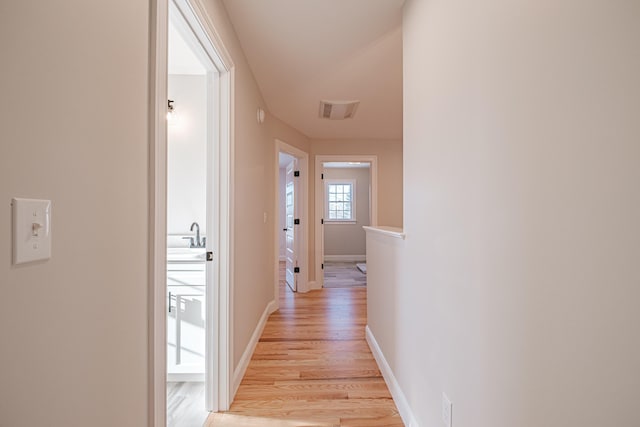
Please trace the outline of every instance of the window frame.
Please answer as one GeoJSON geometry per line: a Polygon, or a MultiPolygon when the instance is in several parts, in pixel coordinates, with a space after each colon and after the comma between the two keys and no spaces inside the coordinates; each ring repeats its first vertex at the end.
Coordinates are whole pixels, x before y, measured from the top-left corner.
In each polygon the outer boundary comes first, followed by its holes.
{"type": "Polygon", "coordinates": [[[349,178],[342,179],[338,178],[332,178],[330,179],[325,179],[325,196],[324,194],[325,214],[324,219],[325,223],[338,224],[357,224],[356,207],[357,203],[356,196],[356,180],[349,178]],[[329,196],[330,194],[329,189],[330,185],[351,185],[351,198],[350,202],[351,206],[351,218],[347,219],[331,219],[329,213],[329,196]]]}

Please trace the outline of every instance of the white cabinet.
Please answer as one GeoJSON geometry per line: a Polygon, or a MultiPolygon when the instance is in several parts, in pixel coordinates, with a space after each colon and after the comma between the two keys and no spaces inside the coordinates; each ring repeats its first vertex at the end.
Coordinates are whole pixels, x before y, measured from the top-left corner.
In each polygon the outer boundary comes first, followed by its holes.
{"type": "Polygon", "coordinates": [[[204,374],[205,360],[205,326],[206,312],[204,263],[191,265],[192,270],[185,270],[183,263],[180,270],[172,269],[172,264],[168,264],[167,279],[167,296],[168,300],[167,327],[167,366],[170,379],[177,380],[195,380],[194,374],[200,375],[204,374]]]}

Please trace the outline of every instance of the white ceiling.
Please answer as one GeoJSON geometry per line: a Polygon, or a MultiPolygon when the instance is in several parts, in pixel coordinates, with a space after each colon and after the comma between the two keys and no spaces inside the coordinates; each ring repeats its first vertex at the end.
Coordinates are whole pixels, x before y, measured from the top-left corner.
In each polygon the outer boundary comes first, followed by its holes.
{"type": "Polygon", "coordinates": [[[400,139],[402,135],[402,49],[401,10],[404,0],[223,0],[251,68],[271,113],[312,138],[324,139],[345,138],[378,139],[400,139]],[[329,120],[319,118],[319,104],[321,100],[361,100],[354,118],[345,120],[329,120]]]}

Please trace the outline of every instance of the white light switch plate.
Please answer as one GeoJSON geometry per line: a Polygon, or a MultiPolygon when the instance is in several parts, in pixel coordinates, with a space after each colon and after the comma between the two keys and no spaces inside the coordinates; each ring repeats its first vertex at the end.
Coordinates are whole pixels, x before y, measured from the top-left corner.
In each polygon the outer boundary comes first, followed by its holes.
{"type": "Polygon", "coordinates": [[[34,261],[48,259],[51,257],[51,201],[19,198],[14,198],[12,201],[13,225],[13,256],[14,264],[19,264],[34,261]]]}

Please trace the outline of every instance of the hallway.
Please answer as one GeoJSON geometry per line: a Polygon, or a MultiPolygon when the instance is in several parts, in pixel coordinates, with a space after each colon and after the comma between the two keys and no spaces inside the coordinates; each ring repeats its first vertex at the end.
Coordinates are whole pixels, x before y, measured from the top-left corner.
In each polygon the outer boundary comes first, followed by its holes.
{"type": "Polygon", "coordinates": [[[280,309],[271,315],[229,412],[224,414],[214,414],[209,419],[207,427],[238,426],[403,426],[400,416],[365,339],[366,311],[366,288],[358,287],[325,289],[304,294],[295,294],[281,281],[280,290],[280,309]],[[266,417],[261,419],[248,417],[266,417]]]}

